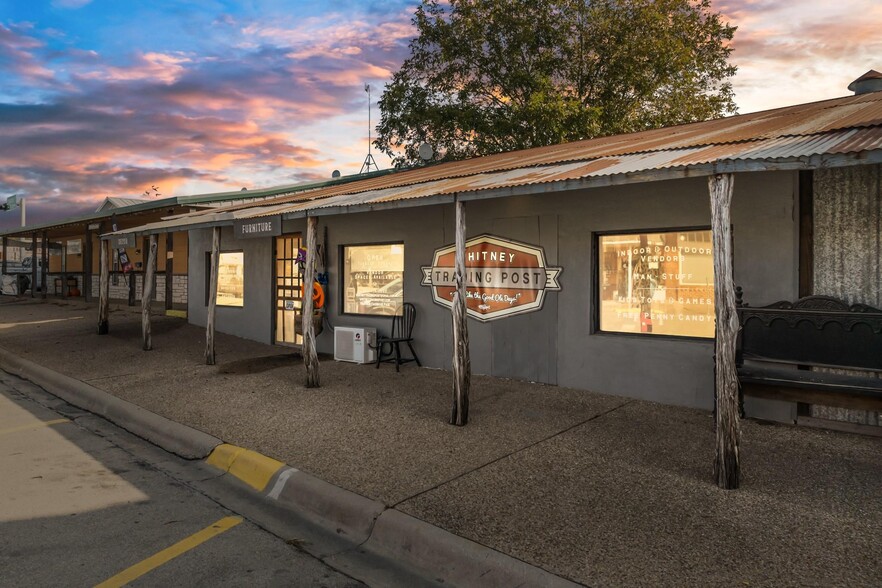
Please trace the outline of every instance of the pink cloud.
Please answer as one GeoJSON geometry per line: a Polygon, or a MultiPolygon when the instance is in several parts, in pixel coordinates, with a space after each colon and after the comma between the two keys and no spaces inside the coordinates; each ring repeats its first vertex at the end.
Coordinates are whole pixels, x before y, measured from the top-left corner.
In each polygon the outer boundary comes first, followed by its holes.
{"type": "Polygon", "coordinates": [[[54,79],[54,72],[39,61],[34,54],[35,50],[43,48],[44,43],[33,37],[25,34],[21,31],[32,28],[30,25],[20,25],[9,28],[0,23],[0,57],[7,62],[7,66],[11,71],[32,83],[38,85],[44,85],[54,79]]]}

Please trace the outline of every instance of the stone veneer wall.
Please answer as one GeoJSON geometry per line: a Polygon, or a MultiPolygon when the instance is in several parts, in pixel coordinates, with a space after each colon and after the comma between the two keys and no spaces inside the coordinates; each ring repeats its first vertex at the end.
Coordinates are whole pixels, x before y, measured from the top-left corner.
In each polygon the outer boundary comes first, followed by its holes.
{"type": "MultiPolygon", "coordinates": [[[[814,243],[813,294],[839,297],[852,304],[861,303],[882,309],[882,165],[867,165],[842,168],[815,170],[814,175],[814,243]]],[[[881,413],[812,406],[812,416],[873,425],[882,425],[881,413]]]]}
{"type": "MultiPolygon", "coordinates": [[[[188,275],[174,275],[172,287],[172,303],[186,305],[188,300],[188,275]]],[[[113,285],[112,278],[110,288],[110,299],[115,300],[128,300],[128,284],[120,274],[117,285],[113,285]]],[[[154,293],[154,301],[165,302],[165,274],[156,274],[156,287],[154,293]]],[[[143,276],[135,273],[135,300],[140,302],[143,290],[143,276]]],[[[92,275],[92,289],[93,297],[97,298],[100,284],[100,276],[92,275]]],[[[50,292],[52,292],[51,285],[50,281],[50,292]]]]}

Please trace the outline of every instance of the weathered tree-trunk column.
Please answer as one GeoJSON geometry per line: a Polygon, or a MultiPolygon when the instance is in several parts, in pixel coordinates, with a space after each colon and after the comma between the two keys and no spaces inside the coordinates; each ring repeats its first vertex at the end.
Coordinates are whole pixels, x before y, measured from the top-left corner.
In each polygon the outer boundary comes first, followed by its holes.
{"type": "MultiPolygon", "coordinates": [[[[3,275],[7,275],[7,251],[8,237],[4,236],[2,239],[2,270],[0,270],[3,275]]],[[[33,254],[32,259],[33,261],[33,254]]]]}
{"type": "Polygon", "coordinates": [[[110,267],[110,254],[109,256],[110,242],[107,240],[100,240],[100,246],[99,291],[99,307],[98,334],[103,335],[109,333],[109,324],[108,320],[109,310],[109,293],[110,279],[109,275],[110,267]]]}
{"type": "Polygon", "coordinates": [[[92,231],[88,230],[84,234],[83,249],[83,284],[82,293],[84,302],[89,302],[92,297],[92,285],[91,281],[93,269],[92,258],[93,253],[92,240],[92,231]]]}
{"type": "Polygon", "coordinates": [[[314,303],[313,302],[317,237],[316,232],[317,218],[310,215],[307,219],[306,252],[306,258],[303,279],[303,293],[301,323],[302,324],[303,344],[302,348],[304,363],[306,370],[306,388],[320,387],[319,361],[317,355],[313,318],[314,303]]]}
{"type": "Polygon", "coordinates": [[[166,245],[165,276],[165,309],[170,311],[173,307],[173,283],[174,253],[173,249],[174,245],[174,233],[170,231],[166,235],[166,245]]]}
{"type": "Polygon", "coordinates": [[[32,253],[31,260],[32,258],[31,281],[31,294],[32,298],[36,298],[37,284],[37,271],[40,264],[37,257],[37,234],[35,231],[32,235],[32,253]]]}
{"type": "Polygon", "coordinates": [[[454,399],[450,423],[459,426],[465,426],[468,421],[470,377],[470,362],[466,307],[465,278],[465,249],[466,233],[465,204],[457,199],[455,203],[456,218],[455,237],[455,265],[454,270],[455,290],[452,302],[453,340],[453,351],[454,399]]]}
{"type": "Polygon", "coordinates": [[[738,382],[736,368],[736,341],[739,325],[735,302],[735,291],[733,276],[730,210],[733,190],[733,176],[729,174],[717,174],[709,178],[709,186],[712,222],[716,329],[715,333],[715,387],[716,419],[715,423],[716,453],[714,465],[714,473],[717,485],[724,489],[734,489],[739,486],[740,478],[739,451],[740,439],[740,426],[738,410],[738,382]]]}
{"type": "Polygon", "coordinates": [[[215,311],[217,296],[221,231],[221,227],[217,226],[213,228],[212,239],[211,266],[210,272],[209,299],[207,312],[206,331],[206,339],[205,360],[207,365],[216,365],[214,338],[215,330],[215,311]]]}
{"type": "Polygon", "coordinates": [[[149,253],[142,291],[142,328],[143,350],[148,351],[152,349],[152,340],[150,316],[150,307],[154,297],[153,278],[156,270],[157,240],[157,235],[151,234],[149,240],[149,253]]]}
{"type": "Polygon", "coordinates": [[[49,247],[48,232],[44,231],[42,235],[42,245],[41,256],[42,260],[41,279],[41,297],[46,300],[48,293],[48,288],[47,284],[48,280],[49,252],[49,247]]]}

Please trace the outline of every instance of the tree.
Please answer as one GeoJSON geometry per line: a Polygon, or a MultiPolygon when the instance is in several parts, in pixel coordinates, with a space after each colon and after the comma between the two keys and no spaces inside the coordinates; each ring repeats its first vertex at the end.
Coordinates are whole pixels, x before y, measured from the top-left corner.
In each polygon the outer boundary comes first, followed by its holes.
{"type": "Polygon", "coordinates": [[[710,0],[423,0],[412,19],[419,35],[410,42],[411,53],[387,85],[380,100],[381,118],[375,146],[394,158],[396,166],[419,163],[418,146],[425,141],[434,146],[436,160],[450,160],[703,120],[736,112],[730,80],[736,68],[728,63],[735,28],[722,22],[720,15],[711,11],[710,0]]]}

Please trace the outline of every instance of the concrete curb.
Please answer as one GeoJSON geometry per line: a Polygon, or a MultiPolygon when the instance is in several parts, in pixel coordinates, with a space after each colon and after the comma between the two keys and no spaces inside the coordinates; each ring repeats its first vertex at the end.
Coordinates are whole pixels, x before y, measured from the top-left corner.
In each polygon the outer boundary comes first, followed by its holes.
{"type": "Polygon", "coordinates": [[[384,504],[331,484],[304,472],[289,467],[280,473],[267,496],[291,508],[295,508],[305,515],[307,519],[321,527],[326,528],[356,544],[361,544],[369,539],[376,519],[387,508],[384,504]]]}
{"type": "MultiPolygon", "coordinates": [[[[454,534],[397,510],[389,509],[381,514],[377,520],[370,538],[360,549],[387,559],[403,563],[416,572],[447,585],[462,587],[489,588],[506,588],[514,586],[541,586],[551,588],[568,588],[580,585],[500,552],[454,534]]],[[[344,570],[348,567],[345,553],[338,557],[328,558],[344,570]]],[[[375,578],[382,583],[382,576],[375,578]]]]}
{"type": "Polygon", "coordinates": [[[0,368],[19,377],[29,380],[73,405],[102,417],[128,431],[174,454],[186,459],[202,459],[209,455],[214,448],[222,443],[220,439],[163,417],[76,379],[69,377],[18,356],[0,347],[0,368]]]}
{"type": "Polygon", "coordinates": [[[382,585],[393,583],[388,571],[370,565],[371,557],[379,557],[405,567],[409,572],[447,585],[498,588],[515,586],[572,587],[579,585],[497,551],[446,531],[438,527],[394,509],[389,509],[382,503],[338,487],[250,450],[224,444],[215,449],[206,462],[232,475],[262,493],[266,498],[277,501],[317,525],[330,530],[358,547],[322,557],[326,561],[360,579],[382,585]],[[237,469],[236,461],[245,460],[247,469],[237,469]],[[255,480],[270,480],[262,487],[255,480]]]}
{"type": "Polygon", "coordinates": [[[333,553],[315,553],[321,559],[361,580],[381,585],[402,584],[401,577],[388,568],[376,567],[376,557],[392,562],[432,585],[495,587],[521,586],[574,587],[579,585],[495,550],[458,536],[371,499],[333,485],[257,452],[225,443],[218,438],[165,418],[78,380],[53,371],[0,348],[0,369],[32,382],[71,404],[100,416],[165,450],[187,459],[202,459],[209,465],[240,480],[263,498],[277,502],[317,526],[340,538],[349,547],[333,553]]]}

